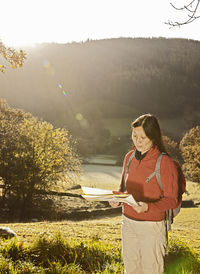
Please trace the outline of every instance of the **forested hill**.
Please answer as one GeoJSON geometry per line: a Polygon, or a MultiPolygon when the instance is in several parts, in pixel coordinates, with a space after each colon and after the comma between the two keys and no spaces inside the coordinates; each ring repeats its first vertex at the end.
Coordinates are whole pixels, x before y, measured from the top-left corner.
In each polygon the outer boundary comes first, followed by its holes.
{"type": "Polygon", "coordinates": [[[133,119],[139,114],[150,112],[155,114],[162,120],[176,121],[176,127],[170,130],[169,125],[167,130],[175,136],[180,135],[186,130],[199,123],[200,113],[200,42],[182,39],[148,38],[121,38],[115,39],[88,41],[81,43],[59,44],[44,44],[38,45],[34,48],[27,50],[27,59],[23,68],[18,70],[9,70],[4,74],[0,74],[0,97],[5,98],[11,106],[21,108],[47,120],[58,126],[68,127],[74,135],[78,135],[82,129],[90,130],[104,127],[103,121],[107,119],[115,119],[128,118],[133,119]]]}

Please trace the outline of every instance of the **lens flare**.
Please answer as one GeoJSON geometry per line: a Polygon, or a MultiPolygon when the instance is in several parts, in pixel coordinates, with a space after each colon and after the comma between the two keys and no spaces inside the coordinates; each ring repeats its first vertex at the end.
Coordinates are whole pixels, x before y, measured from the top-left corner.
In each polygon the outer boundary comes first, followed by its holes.
{"type": "Polygon", "coordinates": [[[88,129],[89,128],[89,124],[87,120],[85,119],[81,113],[77,113],[75,116],[76,120],[78,120],[80,124],[80,126],[84,129],[88,129]]]}
{"type": "Polygon", "coordinates": [[[43,66],[45,70],[48,74],[53,75],[55,74],[55,70],[51,64],[46,58],[45,60],[43,60],[42,64],[43,62],[43,66]]]}
{"type": "Polygon", "coordinates": [[[62,90],[63,95],[66,96],[67,94],[65,90],[62,90]]]}
{"type": "Polygon", "coordinates": [[[76,119],[79,121],[81,121],[83,119],[83,115],[81,113],[77,113],[76,115],[76,119]]]}
{"type": "Polygon", "coordinates": [[[63,85],[60,83],[58,83],[58,87],[62,90],[62,94],[65,96],[67,96],[67,92],[63,89],[63,85]]]}
{"type": "Polygon", "coordinates": [[[48,60],[46,59],[44,60],[43,61],[43,65],[44,67],[48,67],[50,64],[48,60]]]}

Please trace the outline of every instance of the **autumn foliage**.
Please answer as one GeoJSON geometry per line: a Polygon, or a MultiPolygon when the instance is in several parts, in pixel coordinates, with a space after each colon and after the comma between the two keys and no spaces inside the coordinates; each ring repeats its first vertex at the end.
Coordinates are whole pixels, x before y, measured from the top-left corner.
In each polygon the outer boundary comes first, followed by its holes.
{"type": "MultiPolygon", "coordinates": [[[[0,40],[0,56],[2,56],[10,65],[13,69],[20,67],[22,67],[25,59],[26,58],[26,54],[23,50],[17,51],[18,50],[5,46],[0,40]]],[[[1,65],[0,63],[0,72],[2,72],[4,73],[6,68],[5,65],[1,65]]]]}
{"type": "Polygon", "coordinates": [[[39,120],[30,114],[10,107],[3,101],[1,101],[0,110],[0,139],[1,143],[0,152],[0,175],[3,187],[3,198],[6,199],[16,200],[24,208],[31,205],[32,200],[34,193],[38,190],[47,190],[55,186],[61,181],[69,184],[70,185],[73,181],[74,176],[78,174],[80,163],[78,158],[75,154],[69,138],[71,138],[66,129],[55,128],[49,123],[39,120]]]}
{"type": "Polygon", "coordinates": [[[180,146],[182,154],[184,161],[183,169],[186,176],[190,179],[199,183],[200,183],[200,126],[197,126],[193,128],[188,132],[187,132],[181,141],[180,146]]]}

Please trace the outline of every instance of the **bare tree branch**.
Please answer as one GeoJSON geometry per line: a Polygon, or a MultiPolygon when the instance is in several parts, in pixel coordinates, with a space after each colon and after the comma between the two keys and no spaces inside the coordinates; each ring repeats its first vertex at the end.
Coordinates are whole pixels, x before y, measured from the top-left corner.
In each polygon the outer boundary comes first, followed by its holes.
{"type": "Polygon", "coordinates": [[[198,10],[199,8],[200,0],[192,0],[192,1],[188,3],[188,4],[181,7],[178,7],[176,6],[172,3],[170,3],[173,8],[178,11],[182,11],[185,12],[188,18],[185,20],[181,22],[177,21],[169,21],[164,24],[166,24],[172,27],[179,27],[183,25],[185,25],[191,23],[197,19],[199,19],[200,17],[200,15],[197,15],[198,10]]]}

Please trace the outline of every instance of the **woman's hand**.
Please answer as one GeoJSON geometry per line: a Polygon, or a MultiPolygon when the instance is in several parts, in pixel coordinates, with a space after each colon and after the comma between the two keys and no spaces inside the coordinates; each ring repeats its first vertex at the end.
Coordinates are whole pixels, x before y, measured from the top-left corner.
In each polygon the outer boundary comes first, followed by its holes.
{"type": "Polygon", "coordinates": [[[120,206],[121,203],[119,202],[109,202],[109,203],[112,208],[116,208],[120,206]]]}
{"type": "MultiPolygon", "coordinates": [[[[114,208],[116,208],[122,205],[121,204],[120,202],[109,202],[110,206],[114,208]]],[[[114,195],[115,193],[115,195],[126,194],[124,192],[118,191],[112,191],[114,195]]]]}
{"type": "Polygon", "coordinates": [[[148,209],[148,204],[144,202],[138,202],[138,205],[132,204],[131,205],[136,212],[138,213],[142,213],[147,211],[148,209]]]}

